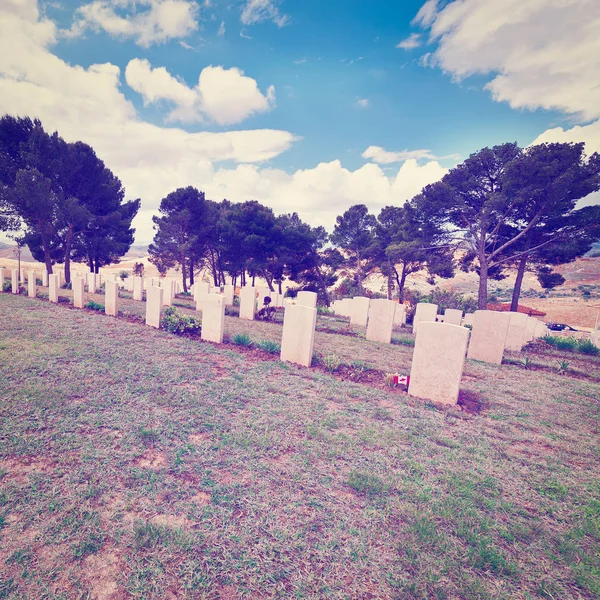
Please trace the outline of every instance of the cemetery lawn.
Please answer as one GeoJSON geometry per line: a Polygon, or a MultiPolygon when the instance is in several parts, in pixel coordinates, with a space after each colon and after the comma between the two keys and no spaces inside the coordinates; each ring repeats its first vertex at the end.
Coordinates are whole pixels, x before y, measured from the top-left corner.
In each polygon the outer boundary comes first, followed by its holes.
{"type": "MultiPolygon", "coordinates": [[[[272,357],[243,353],[231,344],[218,346],[147,328],[137,322],[0,293],[0,598],[177,598],[520,599],[600,598],[600,483],[599,450],[600,384],[547,370],[527,370],[513,363],[498,367],[467,361],[462,388],[483,401],[483,411],[476,415],[419,401],[404,394],[336,378],[322,371],[280,363],[272,357]]],[[[410,335],[399,335],[400,345],[384,346],[356,337],[324,332],[340,325],[320,317],[316,351],[406,374],[410,366],[410,335]]],[[[253,340],[280,339],[281,325],[243,321],[227,317],[226,333],[247,332],[253,340]]],[[[590,359],[586,370],[598,374],[600,359],[590,359]]],[[[121,306],[130,317],[137,310],[125,300],[121,306]]]]}

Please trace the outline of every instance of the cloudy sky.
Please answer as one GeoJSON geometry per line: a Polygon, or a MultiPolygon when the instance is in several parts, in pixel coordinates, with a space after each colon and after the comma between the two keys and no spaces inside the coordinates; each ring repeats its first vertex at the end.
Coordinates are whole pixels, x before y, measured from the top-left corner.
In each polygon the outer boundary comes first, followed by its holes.
{"type": "Polygon", "coordinates": [[[259,200],[279,212],[297,211],[306,221],[332,229],[336,216],[355,203],[365,203],[375,212],[387,204],[400,204],[473,152],[485,146],[516,140],[522,146],[538,141],[586,141],[588,154],[600,150],[600,1],[594,0],[219,0],[0,0],[0,112],[40,118],[48,131],[57,130],[68,141],[81,140],[89,144],[123,182],[129,198],[141,197],[143,206],[136,220],[136,243],[148,243],[153,238],[151,219],[163,196],[180,186],[195,185],[214,200],[259,200]]]}

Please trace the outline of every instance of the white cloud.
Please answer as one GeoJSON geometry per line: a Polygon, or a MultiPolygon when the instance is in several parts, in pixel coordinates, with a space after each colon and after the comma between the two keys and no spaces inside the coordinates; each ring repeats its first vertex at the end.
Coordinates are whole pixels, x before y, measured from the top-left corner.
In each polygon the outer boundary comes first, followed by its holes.
{"type": "Polygon", "coordinates": [[[241,15],[241,22],[245,25],[251,25],[267,21],[272,21],[280,28],[286,25],[290,22],[289,16],[280,13],[277,4],[277,0],[247,0],[241,15]]]}
{"type": "MultiPolygon", "coordinates": [[[[339,161],[318,164],[315,168],[299,170],[293,173],[254,164],[269,160],[288,149],[296,138],[290,132],[273,130],[232,131],[221,133],[198,132],[193,134],[175,127],[160,127],[142,120],[133,106],[120,91],[120,69],[113,64],[93,65],[86,69],[69,65],[51,53],[49,49],[55,38],[55,25],[47,19],[40,20],[34,0],[5,0],[0,9],[0,113],[38,116],[48,131],[57,130],[68,141],[81,140],[93,146],[97,153],[124,183],[128,198],[142,197],[142,208],[134,223],[137,243],[148,243],[153,237],[151,218],[163,197],[178,187],[194,185],[216,200],[227,198],[233,201],[256,199],[270,206],[277,212],[297,211],[306,222],[332,229],[337,215],[352,204],[366,202],[372,211],[377,212],[385,205],[398,204],[418,193],[423,186],[441,178],[447,172],[435,160],[421,166],[413,159],[403,162],[395,176],[390,178],[376,164],[367,164],[354,171],[343,168],[339,161]],[[238,162],[238,167],[228,168],[218,166],[221,161],[238,162]]],[[[149,64],[139,60],[140,73],[134,73],[147,98],[168,97],[184,103],[190,94],[185,85],[165,71],[153,70],[149,64]]]]}
{"type": "Polygon", "coordinates": [[[226,22],[222,21],[219,28],[218,32],[218,36],[222,37],[225,35],[226,31],[225,23],[226,22]]]}
{"type": "Polygon", "coordinates": [[[461,156],[454,154],[440,157],[435,155],[429,150],[407,150],[396,152],[387,151],[381,147],[377,146],[370,146],[362,153],[362,157],[366,159],[370,159],[375,163],[384,165],[403,162],[410,159],[419,160],[431,160],[429,161],[448,159],[458,160],[461,156]]]}
{"type": "Polygon", "coordinates": [[[396,45],[396,48],[407,50],[411,50],[421,46],[422,44],[421,39],[421,34],[416,33],[412,33],[410,36],[396,45]]]}
{"type": "Polygon", "coordinates": [[[569,129],[564,129],[560,127],[549,129],[538,136],[532,143],[532,145],[543,143],[548,143],[581,142],[585,142],[586,152],[589,156],[595,152],[600,153],[600,120],[584,126],[575,126],[569,129]]]}
{"type": "Polygon", "coordinates": [[[369,99],[363,98],[357,98],[356,102],[356,106],[359,108],[364,109],[369,107],[370,103],[369,99]]]}
{"type": "Polygon", "coordinates": [[[428,59],[427,63],[437,65],[458,79],[477,74],[494,76],[486,86],[495,100],[508,102],[511,107],[532,110],[539,108],[559,110],[582,120],[591,120],[600,117],[600,2],[592,0],[504,0],[498,3],[487,0],[454,0],[440,9],[435,1],[430,0],[420,10],[415,21],[430,30],[430,40],[439,42],[437,50],[428,59]]]}
{"type": "Polygon", "coordinates": [[[298,65],[306,63],[308,59],[306,58],[302,58],[293,61],[294,64],[298,65]]]}
{"type": "Polygon", "coordinates": [[[220,66],[211,66],[204,68],[200,74],[198,83],[194,88],[190,88],[182,81],[174,77],[163,67],[153,68],[147,59],[132,59],[127,66],[125,74],[128,85],[142,95],[145,105],[162,101],[173,102],[177,107],[167,116],[167,121],[178,121],[187,122],[202,121],[203,117],[207,117],[222,125],[239,123],[251,115],[272,110],[275,105],[275,86],[269,86],[265,96],[261,93],[255,80],[244,75],[243,71],[236,68],[226,69],[220,66]]]}
{"type": "Polygon", "coordinates": [[[114,37],[133,38],[138,45],[146,47],[178,38],[185,38],[198,29],[199,8],[195,2],[186,0],[136,0],[131,3],[132,11],[120,10],[121,14],[116,10],[130,7],[128,0],[96,0],[77,9],[74,21],[70,29],[60,32],[67,37],[80,37],[88,28],[96,31],[103,30],[114,37]],[[146,7],[146,10],[135,11],[138,6],[146,7]]]}

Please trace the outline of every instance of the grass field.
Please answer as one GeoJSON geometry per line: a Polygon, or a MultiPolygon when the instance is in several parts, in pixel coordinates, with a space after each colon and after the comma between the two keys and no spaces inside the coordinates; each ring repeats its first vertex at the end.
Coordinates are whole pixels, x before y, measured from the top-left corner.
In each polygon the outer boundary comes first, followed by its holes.
{"type": "MultiPolygon", "coordinates": [[[[282,363],[266,353],[251,355],[231,344],[217,346],[147,328],[133,321],[144,305],[123,299],[120,307],[129,320],[0,293],[0,598],[152,598],[553,599],[600,598],[600,489],[599,446],[600,386],[595,381],[510,364],[499,367],[467,362],[463,390],[482,399],[483,411],[476,415],[415,400],[405,394],[282,363]]],[[[359,337],[317,331],[316,352],[379,369],[408,372],[412,350],[411,346],[373,344],[359,337]]],[[[248,333],[253,340],[280,340],[281,324],[242,322],[228,316],[226,334],[248,333]]],[[[582,370],[598,374],[600,360],[564,354],[582,370]]],[[[562,356],[554,350],[535,354],[537,361],[551,365],[562,356]]],[[[319,329],[346,328],[334,319],[319,317],[319,329]]]]}

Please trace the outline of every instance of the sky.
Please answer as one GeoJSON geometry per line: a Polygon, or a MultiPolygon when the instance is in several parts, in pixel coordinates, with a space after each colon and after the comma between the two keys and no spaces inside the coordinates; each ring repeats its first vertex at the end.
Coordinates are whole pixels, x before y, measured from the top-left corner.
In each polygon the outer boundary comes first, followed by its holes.
{"type": "MultiPolygon", "coordinates": [[[[135,220],[136,244],[148,244],[153,238],[152,219],[163,197],[180,187],[194,185],[213,200],[258,200],[278,213],[297,212],[304,221],[332,230],[337,216],[355,203],[365,203],[376,215],[383,206],[400,205],[482,147],[514,141],[524,146],[545,141],[585,141],[587,154],[600,151],[600,0],[195,0],[0,0],[0,113],[40,118],[47,131],[57,130],[66,141],[86,141],[125,185],[127,199],[142,198],[141,210],[135,220]]],[[[598,193],[585,201],[600,204],[598,193]]]]}

